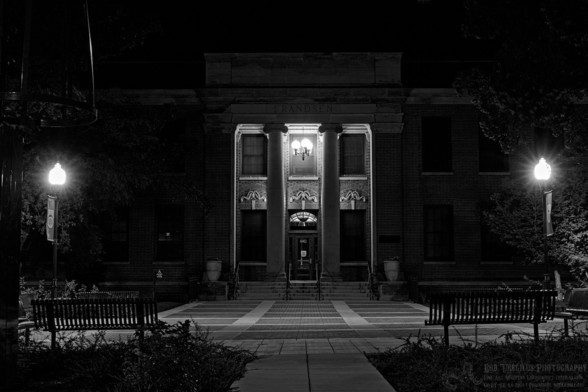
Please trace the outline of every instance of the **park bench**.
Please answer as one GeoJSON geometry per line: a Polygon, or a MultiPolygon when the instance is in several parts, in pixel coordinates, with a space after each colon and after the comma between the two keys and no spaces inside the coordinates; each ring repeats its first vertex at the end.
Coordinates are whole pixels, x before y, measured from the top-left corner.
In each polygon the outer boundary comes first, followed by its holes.
{"type": "Polygon", "coordinates": [[[564,320],[564,327],[565,335],[569,337],[569,320],[586,319],[588,318],[588,288],[574,288],[567,292],[565,297],[562,310],[556,312],[555,316],[564,320]]]}
{"type": "Polygon", "coordinates": [[[34,323],[36,328],[42,328],[46,331],[51,332],[51,347],[54,348],[56,343],[56,331],[108,330],[133,329],[138,331],[140,339],[142,339],[146,328],[158,324],[158,319],[156,302],[151,298],[94,298],[88,299],[68,298],[66,299],[37,299],[32,301],[34,323]]]}
{"type": "Polygon", "coordinates": [[[533,323],[535,341],[539,341],[538,324],[554,318],[555,312],[555,301],[558,293],[554,290],[509,291],[505,290],[476,290],[469,291],[444,292],[433,294],[430,298],[430,307],[429,320],[425,320],[425,325],[442,325],[444,329],[444,343],[449,346],[449,336],[448,329],[450,325],[461,324],[533,323]]]}

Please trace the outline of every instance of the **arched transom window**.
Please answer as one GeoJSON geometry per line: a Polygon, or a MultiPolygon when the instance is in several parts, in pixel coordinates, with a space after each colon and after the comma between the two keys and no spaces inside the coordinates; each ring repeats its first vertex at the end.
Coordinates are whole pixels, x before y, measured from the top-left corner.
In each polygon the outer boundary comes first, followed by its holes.
{"type": "Polygon", "coordinates": [[[305,230],[316,229],[317,225],[317,216],[309,211],[300,211],[294,213],[290,215],[290,229],[299,229],[305,230]]]}

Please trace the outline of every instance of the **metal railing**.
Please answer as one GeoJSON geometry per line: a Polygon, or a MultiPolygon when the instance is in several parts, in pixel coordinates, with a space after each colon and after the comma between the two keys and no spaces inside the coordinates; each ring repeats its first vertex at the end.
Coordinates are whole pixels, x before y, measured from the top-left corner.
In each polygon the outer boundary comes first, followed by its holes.
{"type": "Polygon", "coordinates": [[[377,279],[377,277],[375,273],[373,273],[370,263],[368,263],[367,266],[368,272],[367,287],[369,295],[369,299],[372,300],[379,300],[379,285],[377,279]]]}
{"type": "Polygon", "coordinates": [[[288,268],[286,278],[285,295],[285,299],[286,301],[290,300],[291,279],[291,271],[292,267],[290,261],[288,264],[288,268]]]}
{"type": "Polygon", "coordinates": [[[321,278],[319,270],[319,262],[315,263],[316,282],[317,294],[317,298],[319,301],[323,299],[322,297],[321,278]]]}
{"type": "Polygon", "coordinates": [[[238,298],[239,290],[239,263],[237,263],[236,266],[232,272],[228,283],[228,294],[227,296],[229,300],[235,300],[238,298]]]}

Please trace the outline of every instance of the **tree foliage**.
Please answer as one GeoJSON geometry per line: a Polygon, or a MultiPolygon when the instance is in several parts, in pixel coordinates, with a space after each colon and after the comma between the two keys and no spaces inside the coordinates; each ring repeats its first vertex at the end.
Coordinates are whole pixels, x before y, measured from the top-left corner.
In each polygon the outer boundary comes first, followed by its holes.
{"type": "MultiPolygon", "coordinates": [[[[588,176],[579,169],[568,172],[569,177],[564,177],[550,183],[549,188],[553,189],[552,218],[554,234],[548,238],[548,257],[551,264],[568,266],[572,273],[581,281],[588,281],[588,176]]],[[[544,242],[543,223],[543,209],[539,185],[526,183],[520,180],[506,180],[500,192],[491,195],[491,207],[484,212],[485,221],[504,242],[518,251],[528,263],[543,263],[544,242]]]]}
{"type": "Polygon", "coordinates": [[[588,61],[588,2],[581,0],[560,1],[554,0],[520,1],[514,0],[464,0],[466,14],[463,29],[465,36],[477,38],[492,48],[493,66],[489,69],[474,69],[460,76],[455,83],[458,90],[470,96],[481,114],[480,122],[483,132],[492,139],[499,141],[505,151],[513,151],[519,146],[521,129],[542,128],[551,130],[555,136],[564,135],[568,148],[583,152],[588,150],[586,110],[578,110],[577,103],[584,98],[588,84],[588,69],[585,65],[588,61]]]}
{"type": "MultiPolygon", "coordinates": [[[[473,69],[457,77],[455,88],[471,97],[480,114],[480,127],[486,136],[499,142],[504,152],[529,151],[526,136],[535,129],[547,130],[564,141],[564,148],[557,157],[557,174],[553,180],[553,221],[555,233],[549,240],[549,255],[552,262],[569,266],[579,279],[586,280],[588,265],[588,184],[586,179],[588,156],[588,113],[583,102],[588,84],[588,2],[583,0],[558,1],[554,0],[521,1],[513,0],[464,0],[465,16],[463,27],[464,36],[477,39],[489,46],[493,66],[485,69],[473,69]]],[[[517,249],[530,263],[542,260],[543,246],[541,198],[537,183],[530,184],[515,175],[500,191],[492,196],[492,206],[485,214],[486,220],[492,230],[506,243],[517,249]]]]}
{"type": "MultiPolygon", "coordinates": [[[[89,126],[53,128],[22,127],[24,142],[24,164],[22,226],[23,269],[35,278],[46,278],[50,267],[42,261],[50,259],[50,246],[45,237],[45,225],[47,210],[47,194],[59,193],[59,260],[67,262],[58,271],[65,271],[68,278],[90,283],[98,281],[103,270],[100,265],[102,254],[102,229],[98,226],[104,215],[113,215],[116,206],[128,206],[141,194],[148,191],[152,193],[162,189],[170,190],[179,198],[194,197],[199,201],[203,200],[201,192],[183,176],[167,176],[171,154],[182,156],[183,145],[177,141],[166,138],[164,125],[172,116],[172,108],[164,106],[156,108],[142,105],[129,101],[119,90],[98,92],[96,99],[99,120],[89,126]],[[69,176],[66,185],[60,190],[50,188],[47,179],[48,172],[58,160],[69,176]]],[[[124,59],[128,54],[140,51],[143,44],[162,35],[162,24],[155,6],[147,6],[142,2],[88,1],[95,60],[100,61],[124,59]]],[[[47,84],[56,70],[35,58],[35,71],[31,81],[34,85],[47,84]]],[[[52,32],[43,24],[35,23],[32,29],[36,37],[50,36],[52,32]]],[[[81,64],[84,51],[70,53],[72,63],[81,64]]],[[[71,36],[72,41],[84,40],[84,36],[71,36]]],[[[33,10],[38,14],[44,9],[36,6],[33,10]]],[[[10,10],[22,12],[21,7],[14,7],[10,10]]]]}
{"type": "Polygon", "coordinates": [[[76,274],[91,265],[97,266],[102,252],[101,230],[97,225],[100,215],[113,213],[116,206],[128,205],[143,191],[156,184],[167,168],[163,164],[165,151],[160,144],[158,132],[165,120],[165,112],[123,101],[121,97],[111,95],[100,99],[101,116],[99,120],[89,127],[60,129],[49,132],[45,131],[29,132],[25,139],[23,193],[22,234],[23,247],[29,260],[43,257],[42,250],[48,246],[44,237],[48,194],[57,194],[59,198],[59,236],[60,252],[75,260],[70,271],[73,277],[80,278],[76,274]],[[60,189],[51,189],[46,176],[56,162],[60,162],[67,174],[67,183],[60,189]]]}

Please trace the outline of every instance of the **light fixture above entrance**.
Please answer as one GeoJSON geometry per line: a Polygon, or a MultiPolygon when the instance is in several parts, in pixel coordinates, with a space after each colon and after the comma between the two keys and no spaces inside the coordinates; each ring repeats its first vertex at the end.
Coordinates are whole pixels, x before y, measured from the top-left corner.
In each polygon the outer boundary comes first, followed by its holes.
{"type": "Polygon", "coordinates": [[[304,137],[300,140],[297,138],[294,139],[291,145],[293,151],[293,155],[301,155],[302,160],[304,160],[306,156],[312,156],[313,144],[308,138],[304,137]]]}

